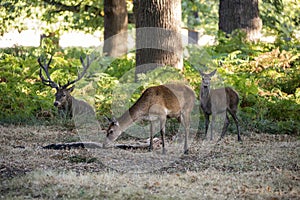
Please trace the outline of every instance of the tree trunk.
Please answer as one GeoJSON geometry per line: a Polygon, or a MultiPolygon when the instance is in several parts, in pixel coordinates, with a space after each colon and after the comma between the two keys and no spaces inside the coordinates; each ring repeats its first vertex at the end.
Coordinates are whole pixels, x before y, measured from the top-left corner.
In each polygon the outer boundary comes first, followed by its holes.
{"type": "Polygon", "coordinates": [[[183,68],[182,57],[181,21],[181,0],[134,0],[134,10],[136,22],[136,81],[137,79],[137,75],[141,73],[145,73],[159,66],[169,65],[181,69],[183,68]]]}
{"type": "Polygon", "coordinates": [[[126,0],[104,0],[104,45],[103,50],[104,54],[108,56],[117,57],[123,55],[127,53],[127,38],[128,18],[127,11],[126,0]]]}
{"type": "Polygon", "coordinates": [[[260,33],[262,26],[262,22],[259,17],[258,0],[220,0],[219,11],[219,30],[221,30],[228,34],[232,33],[233,31],[237,29],[245,31],[247,35],[247,39],[251,41],[257,41],[260,37],[260,33]]]}

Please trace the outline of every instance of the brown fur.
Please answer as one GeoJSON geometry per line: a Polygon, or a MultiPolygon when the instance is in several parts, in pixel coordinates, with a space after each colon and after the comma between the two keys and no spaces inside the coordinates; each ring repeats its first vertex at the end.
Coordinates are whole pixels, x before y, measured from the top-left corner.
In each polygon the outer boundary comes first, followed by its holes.
{"type": "Polygon", "coordinates": [[[165,125],[167,117],[174,118],[178,119],[184,125],[185,129],[185,138],[184,153],[188,153],[188,147],[187,140],[189,132],[190,120],[190,114],[193,108],[195,99],[195,95],[193,90],[189,87],[185,85],[181,84],[165,84],[167,85],[162,85],[151,87],[145,90],[141,96],[133,106],[120,117],[116,120],[112,120],[112,121],[107,131],[107,138],[104,144],[106,146],[113,141],[117,139],[120,134],[124,131],[134,122],[138,120],[144,119],[150,121],[150,151],[153,147],[153,124],[157,119],[160,123],[161,136],[162,138],[163,153],[165,153],[164,137],[165,133],[165,125]]]}
{"type": "Polygon", "coordinates": [[[86,102],[82,100],[79,100],[73,97],[71,94],[74,88],[74,86],[72,87],[67,89],[65,88],[61,88],[57,89],[57,91],[55,95],[55,99],[54,106],[58,107],[59,114],[63,117],[72,118],[75,116],[87,117],[88,116],[94,116],[95,114],[94,109],[86,102]]]}
{"type": "MultiPolygon", "coordinates": [[[[212,114],[211,135],[211,141],[213,138],[213,127],[214,117],[216,114],[226,112],[226,116],[220,139],[223,138],[227,130],[229,123],[228,114],[229,112],[235,122],[238,134],[238,141],[242,141],[240,134],[239,124],[238,123],[237,112],[239,101],[239,97],[236,91],[229,87],[222,88],[211,90],[210,87],[210,83],[211,77],[215,74],[216,70],[215,70],[209,74],[206,74],[200,71],[202,78],[202,84],[200,88],[200,98],[201,110],[203,111],[205,118],[205,134],[207,138],[208,127],[210,122],[209,118],[212,114]],[[224,105],[224,103],[226,97],[226,101],[224,105]]],[[[200,131],[200,122],[198,128],[200,131]]]]}

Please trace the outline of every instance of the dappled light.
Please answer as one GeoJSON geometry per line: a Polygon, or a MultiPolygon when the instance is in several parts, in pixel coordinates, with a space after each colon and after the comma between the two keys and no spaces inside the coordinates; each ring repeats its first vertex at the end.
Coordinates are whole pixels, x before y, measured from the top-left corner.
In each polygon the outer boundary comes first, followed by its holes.
{"type": "Polygon", "coordinates": [[[300,3],[292,0],[247,0],[222,4],[216,0],[133,0],[40,0],[7,0],[0,3],[0,199],[7,199],[299,199],[300,195],[300,34],[300,3]]]}

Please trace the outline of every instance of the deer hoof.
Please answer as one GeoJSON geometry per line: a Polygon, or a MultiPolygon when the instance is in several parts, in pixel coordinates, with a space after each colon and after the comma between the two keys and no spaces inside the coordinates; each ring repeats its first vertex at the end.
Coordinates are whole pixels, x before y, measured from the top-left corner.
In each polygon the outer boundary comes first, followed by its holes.
{"type": "Polygon", "coordinates": [[[184,149],[184,154],[187,155],[189,154],[189,149],[185,150],[184,149]]]}

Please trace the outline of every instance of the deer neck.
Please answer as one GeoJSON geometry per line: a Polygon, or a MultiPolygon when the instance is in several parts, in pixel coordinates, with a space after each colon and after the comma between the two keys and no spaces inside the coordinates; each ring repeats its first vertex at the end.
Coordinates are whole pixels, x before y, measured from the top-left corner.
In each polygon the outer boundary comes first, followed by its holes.
{"type": "Polygon", "coordinates": [[[130,111],[126,111],[122,116],[117,119],[118,122],[121,130],[124,131],[136,120],[133,120],[129,112],[130,111]]]}
{"type": "Polygon", "coordinates": [[[201,88],[200,92],[201,98],[205,98],[208,99],[210,96],[210,87],[207,87],[201,86],[201,88]]]}
{"type": "Polygon", "coordinates": [[[130,109],[125,112],[122,116],[117,119],[118,123],[119,122],[120,128],[123,132],[124,131],[133,123],[140,119],[144,114],[144,112],[140,109],[139,108],[138,104],[134,104],[130,109]]]}
{"type": "Polygon", "coordinates": [[[68,109],[72,109],[72,105],[74,100],[75,102],[75,98],[71,96],[69,96],[66,102],[67,103],[66,106],[68,109]]]}
{"type": "Polygon", "coordinates": [[[68,97],[66,102],[65,103],[63,107],[65,112],[69,115],[72,116],[72,108],[73,102],[75,99],[75,98],[71,96],[69,97],[68,97]]]}

